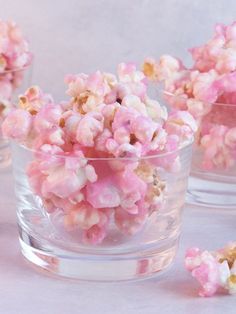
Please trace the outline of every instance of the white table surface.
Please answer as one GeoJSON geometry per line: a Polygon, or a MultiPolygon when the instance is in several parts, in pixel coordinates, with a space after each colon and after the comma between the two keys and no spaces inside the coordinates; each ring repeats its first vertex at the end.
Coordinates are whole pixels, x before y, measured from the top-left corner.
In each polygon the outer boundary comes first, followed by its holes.
{"type": "Polygon", "coordinates": [[[191,246],[198,246],[203,248],[214,249],[221,247],[227,242],[236,239],[236,212],[230,211],[192,208],[186,206],[183,219],[183,232],[179,252],[173,267],[165,274],[155,279],[133,283],[105,284],[77,282],[73,282],[49,277],[34,270],[22,257],[19,249],[15,219],[15,207],[12,175],[11,168],[0,172],[0,306],[0,314],[71,314],[75,313],[88,314],[92,313],[137,314],[167,313],[176,314],[198,314],[205,313],[209,314],[236,313],[236,297],[230,296],[215,296],[211,298],[201,298],[197,296],[198,285],[184,269],[183,265],[184,251],[191,246]]]}

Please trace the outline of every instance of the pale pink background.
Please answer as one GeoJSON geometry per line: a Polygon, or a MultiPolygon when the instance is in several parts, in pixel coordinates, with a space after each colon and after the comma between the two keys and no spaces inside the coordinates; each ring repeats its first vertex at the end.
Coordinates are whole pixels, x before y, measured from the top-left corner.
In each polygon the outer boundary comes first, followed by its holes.
{"type": "Polygon", "coordinates": [[[117,63],[125,60],[141,63],[144,57],[148,55],[158,56],[164,53],[170,53],[187,59],[187,47],[199,44],[211,36],[213,25],[217,22],[231,23],[236,17],[236,0],[230,0],[53,0],[0,0],[0,17],[5,19],[12,18],[20,24],[31,43],[31,47],[36,56],[34,70],[33,81],[54,94],[58,99],[64,96],[64,86],[63,79],[64,75],[70,72],[93,71],[99,69],[114,71],[117,63]]]}

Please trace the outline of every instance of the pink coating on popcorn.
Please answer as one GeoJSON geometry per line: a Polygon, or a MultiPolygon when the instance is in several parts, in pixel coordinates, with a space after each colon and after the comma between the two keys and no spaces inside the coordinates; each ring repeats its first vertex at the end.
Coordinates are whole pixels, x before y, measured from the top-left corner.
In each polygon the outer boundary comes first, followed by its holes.
{"type": "Polygon", "coordinates": [[[22,34],[20,29],[17,24],[11,21],[4,21],[0,20],[0,35],[1,39],[0,44],[0,56],[1,72],[8,71],[14,69],[21,68],[29,64],[32,58],[32,56],[29,50],[28,44],[22,34]]]}
{"type": "Polygon", "coordinates": [[[31,130],[32,122],[32,117],[28,112],[21,109],[18,109],[14,111],[9,112],[8,119],[3,122],[2,127],[3,136],[22,141],[26,140],[26,139],[29,134],[31,130]]]}
{"type": "Polygon", "coordinates": [[[118,229],[123,233],[127,235],[132,235],[136,233],[142,228],[146,221],[148,217],[148,213],[146,208],[144,204],[140,203],[139,205],[138,203],[138,209],[136,214],[136,212],[130,213],[122,208],[117,208],[114,215],[115,223],[118,229]]]}
{"type": "Polygon", "coordinates": [[[200,145],[204,150],[204,156],[203,167],[208,170],[216,167],[219,168],[229,168],[234,165],[235,161],[235,147],[233,150],[230,145],[235,146],[235,138],[234,140],[235,134],[235,130],[231,131],[227,127],[219,125],[220,126],[215,126],[210,129],[210,132],[202,137],[200,145]],[[230,139],[232,135],[233,142],[226,146],[225,140],[230,139]]]}
{"type": "Polygon", "coordinates": [[[96,113],[89,113],[85,115],[80,119],[76,133],[76,139],[78,143],[85,147],[93,147],[94,145],[94,140],[97,136],[98,134],[102,132],[103,128],[103,116],[99,113],[94,112],[96,113]]]}
{"type": "Polygon", "coordinates": [[[215,32],[212,39],[211,39],[201,46],[189,50],[193,60],[193,65],[187,69],[179,60],[173,57],[164,55],[158,60],[151,58],[147,58],[144,62],[143,71],[152,81],[164,83],[164,97],[169,106],[175,110],[189,111],[196,120],[198,127],[197,137],[195,143],[197,148],[202,154],[203,161],[202,163],[203,167],[212,170],[218,169],[225,170],[234,168],[236,164],[236,160],[235,149],[225,144],[220,134],[219,144],[216,139],[216,132],[225,127],[229,129],[236,127],[236,39],[235,35],[236,21],[227,26],[218,23],[215,28],[215,32]],[[214,156],[211,162],[210,155],[214,156]]]}
{"type": "Polygon", "coordinates": [[[31,63],[32,59],[32,55],[29,49],[28,43],[23,36],[20,29],[16,23],[11,21],[6,21],[0,20],[0,107],[3,107],[3,110],[0,109],[0,121],[5,118],[8,112],[12,107],[11,101],[13,93],[17,87],[21,85],[23,78],[23,72],[26,67],[31,63]]]}
{"type": "Polygon", "coordinates": [[[19,107],[26,110],[32,114],[33,115],[34,115],[39,112],[40,109],[44,107],[44,105],[52,103],[53,101],[52,97],[48,94],[44,94],[38,86],[33,86],[29,88],[28,88],[25,93],[24,95],[19,96],[19,107]]]}
{"type": "Polygon", "coordinates": [[[197,279],[200,284],[202,288],[199,292],[199,295],[207,297],[212,296],[216,292],[219,287],[219,273],[217,261],[215,259],[209,252],[205,251],[201,252],[200,250],[196,249],[191,249],[186,252],[185,263],[186,267],[191,273],[193,277],[197,279]]]}
{"type": "Polygon", "coordinates": [[[67,94],[72,98],[67,101],[55,103],[50,95],[45,93],[37,86],[32,87],[19,97],[19,103],[20,109],[12,111],[5,119],[4,128],[6,135],[30,149],[33,157],[27,168],[27,174],[30,186],[35,194],[41,198],[45,211],[55,219],[58,213],[63,216],[63,223],[66,230],[76,229],[84,242],[94,245],[100,244],[108,235],[110,228],[114,228],[127,235],[133,235],[141,230],[153,213],[161,209],[165,203],[166,183],[159,174],[160,169],[171,171],[177,171],[178,157],[178,149],[189,143],[189,139],[195,130],[195,121],[190,119],[190,114],[180,113],[175,119],[169,120],[167,110],[160,105],[157,101],[148,97],[146,76],[132,63],[128,64],[122,64],[118,65],[118,78],[112,74],[98,71],[89,75],[84,74],[68,75],[65,80],[68,87],[67,94]],[[170,153],[163,162],[155,161],[152,157],[166,152],[170,153]],[[169,132],[171,124],[179,124],[169,132]],[[145,162],[141,159],[148,157],[145,162]]]}
{"type": "Polygon", "coordinates": [[[62,113],[62,108],[61,110],[60,106],[49,103],[42,107],[42,108],[35,117],[34,122],[34,126],[35,130],[39,133],[54,127],[55,126],[57,126],[60,122],[61,117],[62,113]]]}
{"type": "Polygon", "coordinates": [[[121,201],[118,188],[113,177],[108,176],[98,181],[93,183],[87,184],[86,188],[86,192],[87,200],[94,208],[101,208],[106,207],[113,208],[119,206],[121,201]]]}
{"type": "Polygon", "coordinates": [[[177,135],[181,138],[187,139],[191,139],[192,138],[192,134],[196,132],[197,130],[197,125],[194,119],[190,113],[186,111],[178,111],[170,114],[167,120],[165,125],[167,133],[177,135]]]}
{"type": "Polygon", "coordinates": [[[197,248],[191,248],[187,250],[185,258],[185,266],[188,271],[191,272],[192,276],[197,279],[201,287],[199,295],[203,297],[209,297],[214,295],[219,289],[223,289],[227,291],[231,294],[236,294],[236,243],[231,243],[224,248],[214,252],[202,251],[197,248]]]}

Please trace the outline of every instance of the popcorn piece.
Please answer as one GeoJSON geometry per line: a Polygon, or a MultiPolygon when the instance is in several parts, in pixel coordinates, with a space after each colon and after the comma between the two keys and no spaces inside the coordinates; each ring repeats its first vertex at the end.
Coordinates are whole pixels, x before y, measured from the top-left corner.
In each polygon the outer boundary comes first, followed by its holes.
{"type": "Polygon", "coordinates": [[[5,120],[2,125],[2,131],[4,136],[7,137],[17,140],[20,142],[25,141],[31,130],[32,121],[32,117],[28,112],[21,109],[18,109],[14,111],[11,111],[5,120]]]}
{"type": "Polygon", "coordinates": [[[214,252],[202,251],[197,248],[192,248],[187,250],[185,258],[185,266],[187,270],[191,272],[192,276],[197,279],[201,286],[201,290],[199,291],[199,295],[204,297],[208,297],[214,295],[218,290],[223,288],[231,294],[236,294],[236,282],[235,278],[236,274],[236,243],[232,243],[221,250],[214,252]]]}
{"type": "Polygon", "coordinates": [[[173,112],[173,113],[169,115],[168,119],[167,119],[165,127],[168,134],[174,134],[185,140],[186,139],[191,139],[193,134],[193,133],[197,131],[197,126],[195,121],[191,115],[186,111],[179,111],[177,112],[173,112]]]}
{"type": "MultiPolygon", "coordinates": [[[[24,68],[30,64],[32,60],[32,55],[29,50],[29,47],[27,42],[23,36],[20,29],[14,22],[10,21],[4,21],[0,20],[0,103],[4,103],[4,106],[11,109],[12,105],[10,101],[12,97],[14,90],[21,85],[23,78],[23,72],[24,68]]],[[[0,110],[0,122],[6,115],[7,109],[5,110],[0,110]]]]}

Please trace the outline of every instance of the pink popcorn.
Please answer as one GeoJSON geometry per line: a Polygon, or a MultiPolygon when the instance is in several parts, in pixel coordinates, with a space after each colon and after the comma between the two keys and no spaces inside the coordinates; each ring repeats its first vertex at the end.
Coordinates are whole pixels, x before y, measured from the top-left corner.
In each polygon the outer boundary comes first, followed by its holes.
{"type": "Polygon", "coordinates": [[[142,102],[141,101],[139,97],[134,95],[127,95],[123,98],[122,103],[122,105],[128,107],[128,108],[132,108],[139,112],[141,114],[145,116],[147,115],[146,105],[142,102]]]}
{"type": "Polygon", "coordinates": [[[14,111],[11,111],[5,120],[2,125],[2,131],[4,136],[7,137],[17,140],[20,142],[25,141],[30,132],[32,124],[32,117],[28,112],[21,109],[18,109],[14,111]]]}
{"type": "Polygon", "coordinates": [[[145,99],[146,111],[147,109],[147,114],[150,118],[156,122],[161,124],[162,125],[166,119],[167,119],[168,115],[166,107],[161,106],[157,101],[146,97],[145,99]]]}
{"type": "Polygon", "coordinates": [[[87,230],[85,230],[83,235],[83,239],[85,243],[89,243],[93,245],[96,245],[102,242],[106,236],[107,234],[107,230],[105,226],[93,225],[95,226],[93,226],[87,230]]]}
{"type": "Polygon", "coordinates": [[[36,86],[33,86],[26,91],[24,95],[20,96],[19,97],[19,104],[20,108],[24,109],[28,111],[32,114],[34,115],[35,114],[45,105],[49,103],[52,103],[53,101],[52,97],[48,94],[43,94],[41,90],[36,86]]]}
{"type": "MultiPolygon", "coordinates": [[[[78,234],[82,241],[94,245],[100,244],[115,226],[121,232],[128,235],[132,235],[141,230],[153,212],[163,208],[165,203],[166,183],[159,178],[158,172],[164,169],[174,170],[178,156],[178,148],[187,143],[178,135],[174,145],[173,134],[169,135],[166,130],[166,124],[168,120],[168,113],[158,102],[148,97],[147,92],[147,81],[145,76],[142,72],[137,70],[135,64],[119,64],[118,69],[118,78],[111,74],[98,71],[89,75],[83,74],[67,76],[65,80],[68,86],[67,95],[72,96],[70,100],[55,104],[51,96],[43,93],[38,87],[31,87],[19,99],[19,105],[21,109],[12,111],[14,122],[19,120],[22,125],[27,116],[30,122],[27,131],[21,127],[22,136],[25,146],[31,149],[33,160],[28,164],[27,174],[30,186],[35,194],[41,199],[43,206],[53,223],[64,217],[63,223],[66,231],[77,230],[78,234]],[[163,152],[174,152],[171,159],[168,154],[163,163],[155,163],[153,156],[163,152]],[[146,156],[148,161],[145,165],[141,162],[146,156]],[[20,117],[23,111],[24,117],[20,117]]],[[[14,139],[14,125],[9,125],[11,114],[6,120],[7,135],[14,139]]],[[[187,128],[189,137],[194,128],[189,120],[183,118],[181,123],[187,128]]],[[[16,138],[19,142],[21,136],[17,133],[16,138]]]]}
{"type": "Polygon", "coordinates": [[[131,134],[134,134],[136,140],[140,142],[141,143],[145,144],[145,142],[151,142],[154,136],[154,134],[158,127],[158,125],[154,122],[150,118],[142,116],[137,116],[132,122],[131,120],[130,128],[131,134]]]}
{"type": "Polygon", "coordinates": [[[68,95],[75,98],[86,91],[86,85],[88,76],[87,75],[82,73],[83,74],[77,75],[67,75],[65,78],[65,83],[68,84],[68,89],[66,92],[68,95]]]}
{"type": "Polygon", "coordinates": [[[27,65],[31,62],[32,56],[29,50],[28,43],[24,38],[18,26],[14,22],[8,21],[0,21],[0,35],[1,39],[0,44],[0,57],[6,59],[0,63],[5,65],[4,69],[1,70],[9,70],[23,67],[27,65]]]}
{"type": "Polygon", "coordinates": [[[12,108],[11,100],[15,89],[21,85],[23,78],[23,70],[30,64],[32,60],[32,56],[29,50],[28,43],[24,38],[18,26],[14,22],[8,21],[4,21],[0,20],[0,101],[1,105],[4,105],[4,110],[0,110],[0,121],[5,117],[7,112],[12,108]]]}
{"type": "Polygon", "coordinates": [[[217,99],[217,90],[215,87],[214,82],[218,77],[217,78],[217,73],[213,70],[212,70],[207,73],[200,73],[196,71],[191,73],[191,77],[193,88],[192,92],[193,92],[194,99],[195,98],[202,101],[206,103],[214,103],[217,99]]]}
{"type": "Polygon", "coordinates": [[[186,101],[186,103],[187,109],[191,115],[195,118],[198,125],[201,123],[201,119],[207,114],[211,111],[212,105],[209,103],[203,102],[203,101],[192,98],[191,98],[186,101]]]}
{"type": "Polygon", "coordinates": [[[45,144],[60,146],[63,146],[65,143],[64,137],[64,133],[62,129],[61,128],[57,126],[54,126],[47,130],[44,130],[40,135],[40,137],[34,140],[33,144],[35,149],[40,149],[41,146],[45,144]]]}
{"type": "Polygon", "coordinates": [[[124,99],[123,98],[127,95],[132,94],[137,96],[141,98],[139,99],[144,99],[145,95],[146,95],[147,87],[145,75],[141,71],[137,71],[134,63],[130,63],[126,64],[122,63],[118,65],[118,71],[117,69],[119,80],[120,78],[120,85],[118,85],[118,98],[124,99]]]}
{"type": "Polygon", "coordinates": [[[86,147],[91,147],[94,145],[94,141],[97,135],[102,132],[103,128],[103,116],[99,113],[94,113],[88,114],[83,117],[79,122],[76,134],[76,140],[82,145],[86,147]]]}
{"type": "Polygon", "coordinates": [[[88,78],[87,85],[87,89],[96,95],[103,96],[110,92],[110,87],[104,79],[104,75],[99,71],[97,71],[89,76],[88,78]]]}
{"type": "MultiPolygon", "coordinates": [[[[33,163],[33,169],[30,165],[28,172],[30,177],[34,176],[33,171],[37,176],[38,178],[37,171],[42,173],[38,175],[44,177],[41,183],[40,194],[47,199],[53,196],[61,198],[74,198],[75,193],[79,193],[82,188],[85,187],[87,181],[89,182],[93,182],[97,180],[97,176],[94,169],[91,165],[87,165],[85,159],[83,164],[80,159],[76,158],[75,154],[68,156],[64,156],[59,149],[56,150],[59,155],[55,156],[45,153],[45,146],[43,146],[44,150],[42,154],[39,154],[38,164],[33,163]],[[38,166],[36,171],[35,166],[38,166]]],[[[36,181],[36,191],[40,191],[39,190],[38,186],[36,181]]],[[[79,157],[78,153],[77,157],[79,157]]]]}
{"type": "Polygon", "coordinates": [[[137,206],[138,208],[138,213],[130,213],[122,208],[117,208],[114,215],[115,223],[119,230],[123,233],[127,235],[133,235],[140,231],[143,226],[146,222],[148,215],[148,211],[143,202],[138,202],[137,206]]]}
{"type": "Polygon", "coordinates": [[[214,37],[203,46],[191,49],[190,51],[195,62],[194,66],[202,72],[206,72],[213,68],[215,68],[220,73],[230,72],[236,70],[236,63],[235,54],[233,49],[235,49],[235,35],[234,37],[235,22],[227,27],[221,24],[216,25],[214,37]]]}
{"type": "Polygon", "coordinates": [[[120,158],[133,158],[135,159],[141,157],[142,152],[141,147],[138,143],[136,143],[133,145],[132,145],[128,143],[123,143],[117,147],[113,153],[114,156],[120,158]]]}
{"type": "Polygon", "coordinates": [[[102,133],[99,134],[96,138],[95,143],[97,144],[95,144],[97,152],[98,151],[105,152],[107,151],[106,142],[107,144],[108,140],[110,140],[112,136],[112,132],[108,129],[105,128],[102,133]]]}
{"type": "Polygon", "coordinates": [[[173,57],[169,55],[162,55],[158,63],[154,58],[146,58],[144,62],[143,67],[144,74],[148,77],[153,80],[161,80],[159,81],[165,80],[169,80],[167,79],[174,76],[179,70],[183,68],[183,66],[180,61],[173,57]]]}
{"type": "Polygon", "coordinates": [[[122,173],[118,172],[116,176],[108,176],[93,183],[87,184],[86,191],[87,199],[94,208],[103,208],[105,207],[110,208],[114,208],[120,206],[120,205],[128,211],[136,211],[135,207],[135,203],[144,197],[146,187],[145,183],[136,176],[132,172],[128,171],[123,171],[122,173]]]}
{"type": "Polygon", "coordinates": [[[191,139],[193,134],[193,133],[197,131],[197,126],[194,119],[193,118],[187,111],[178,111],[172,113],[167,120],[166,123],[165,127],[168,134],[173,134],[177,135],[181,138],[186,139],[191,139]]]}
{"type": "Polygon", "coordinates": [[[203,166],[213,170],[219,168],[224,169],[233,168],[236,164],[236,159],[234,150],[225,144],[221,150],[214,139],[211,143],[209,137],[212,139],[214,131],[217,127],[226,126],[229,128],[235,128],[235,116],[233,107],[236,103],[236,39],[235,35],[236,21],[228,26],[221,24],[216,25],[214,36],[202,46],[190,49],[190,51],[193,61],[193,65],[187,69],[179,60],[169,56],[163,56],[158,60],[151,58],[146,59],[143,66],[143,71],[152,81],[164,83],[164,97],[169,106],[175,110],[189,111],[197,121],[198,131],[196,138],[196,149],[200,151],[207,149],[209,152],[203,152],[203,166]],[[211,162],[207,155],[213,154],[215,148],[217,151],[217,161],[211,162]],[[225,104],[229,104],[228,108],[225,104]],[[212,132],[209,130],[213,128],[212,132]],[[201,144],[202,142],[207,144],[201,144]]]}
{"type": "Polygon", "coordinates": [[[115,113],[112,125],[112,130],[115,131],[119,128],[122,127],[129,129],[130,127],[131,121],[133,121],[136,117],[140,115],[136,110],[132,108],[129,108],[123,107],[122,106],[116,110],[115,113]]]}
{"type": "Polygon", "coordinates": [[[210,133],[205,135],[201,139],[201,145],[204,149],[204,153],[203,166],[205,169],[220,168],[228,168],[234,165],[235,161],[235,157],[229,147],[225,146],[225,138],[227,133],[230,138],[231,136],[231,131],[228,131],[228,128],[222,125],[216,125],[210,129],[210,133]]]}
{"type": "Polygon", "coordinates": [[[62,111],[61,107],[58,105],[54,105],[56,104],[49,103],[42,107],[42,108],[39,113],[35,116],[34,123],[35,130],[38,132],[42,132],[51,128],[59,125],[61,119],[62,111]]]}
{"type": "Polygon", "coordinates": [[[97,210],[87,204],[82,202],[78,207],[68,213],[65,217],[65,223],[67,228],[76,227],[80,227],[83,231],[83,239],[85,243],[89,243],[94,245],[102,242],[106,235],[107,231],[107,225],[109,222],[109,218],[110,214],[109,210],[105,209],[97,210]]]}
{"type": "Polygon", "coordinates": [[[121,196],[121,206],[129,212],[129,208],[133,208],[136,204],[136,202],[140,201],[144,198],[147,188],[146,183],[141,180],[134,172],[127,169],[127,170],[124,171],[117,174],[117,182],[121,196]]]}
{"type": "Polygon", "coordinates": [[[65,217],[66,223],[69,227],[73,226],[77,226],[84,230],[88,229],[97,224],[102,220],[106,220],[106,218],[102,211],[95,209],[88,204],[81,202],[75,210],[70,211],[65,217]]]}
{"type": "Polygon", "coordinates": [[[82,117],[79,113],[74,113],[73,111],[69,111],[69,109],[67,112],[63,113],[61,117],[60,124],[64,129],[67,135],[68,139],[69,139],[74,142],[76,142],[76,138],[78,126],[80,121],[82,117]]]}
{"type": "Polygon", "coordinates": [[[189,268],[193,268],[191,272],[193,277],[197,279],[201,286],[202,287],[199,293],[200,296],[207,297],[212,296],[216,292],[220,285],[219,284],[219,271],[217,266],[218,266],[217,262],[213,256],[206,251],[202,252],[199,252],[199,255],[192,257],[191,253],[189,258],[188,253],[187,251],[186,256],[186,257],[188,265],[189,268]],[[192,266],[190,260],[191,260],[192,259],[192,266]]]}
{"type": "Polygon", "coordinates": [[[117,207],[119,206],[121,201],[118,187],[113,177],[109,176],[105,177],[106,178],[101,179],[94,183],[91,183],[87,184],[86,189],[86,194],[88,202],[95,208],[102,208],[107,207],[112,208],[117,207]]]}
{"type": "Polygon", "coordinates": [[[199,295],[205,297],[209,297],[215,294],[218,290],[222,288],[226,290],[231,294],[236,294],[236,262],[235,264],[236,256],[236,248],[235,243],[233,243],[218,251],[214,252],[202,251],[197,248],[192,248],[187,250],[185,258],[185,266],[187,270],[191,272],[192,276],[197,279],[201,286],[199,293],[199,295]]]}
{"type": "Polygon", "coordinates": [[[143,72],[139,71],[136,69],[136,65],[133,63],[120,63],[117,68],[118,76],[121,82],[127,83],[132,82],[140,82],[145,81],[145,74],[144,76],[143,72]]]}

